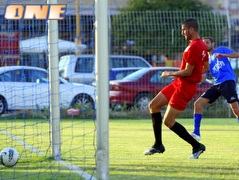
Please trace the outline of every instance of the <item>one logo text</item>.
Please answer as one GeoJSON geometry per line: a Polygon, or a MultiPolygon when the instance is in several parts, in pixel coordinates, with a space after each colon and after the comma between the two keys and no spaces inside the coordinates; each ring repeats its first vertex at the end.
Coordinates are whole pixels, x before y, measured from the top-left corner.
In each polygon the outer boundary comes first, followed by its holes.
{"type": "Polygon", "coordinates": [[[62,20],[64,17],[65,12],[66,14],[66,4],[50,4],[44,5],[36,4],[26,5],[16,4],[6,5],[4,17],[7,19],[12,20],[30,19],[43,20],[62,20]]]}

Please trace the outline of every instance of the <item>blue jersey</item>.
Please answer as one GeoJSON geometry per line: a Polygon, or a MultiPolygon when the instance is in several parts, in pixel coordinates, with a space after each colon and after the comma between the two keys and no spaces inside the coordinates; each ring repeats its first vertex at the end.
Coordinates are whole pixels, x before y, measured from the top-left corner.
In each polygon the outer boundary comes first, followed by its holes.
{"type": "Polygon", "coordinates": [[[235,51],[223,46],[220,47],[216,49],[215,49],[209,57],[210,73],[211,73],[214,80],[214,85],[217,85],[222,83],[228,80],[232,80],[236,82],[236,76],[233,69],[232,68],[230,62],[227,57],[216,58],[215,56],[217,53],[226,54],[231,54],[235,52],[235,51]]]}

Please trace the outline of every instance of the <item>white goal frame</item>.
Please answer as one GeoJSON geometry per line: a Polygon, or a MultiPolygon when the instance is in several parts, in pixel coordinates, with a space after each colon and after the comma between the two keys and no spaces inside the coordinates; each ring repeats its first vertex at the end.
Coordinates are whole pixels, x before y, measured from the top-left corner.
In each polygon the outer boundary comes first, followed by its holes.
{"type": "MultiPolygon", "coordinates": [[[[109,114],[109,86],[108,51],[109,46],[108,37],[108,9],[107,0],[95,0],[95,46],[96,68],[96,106],[97,134],[97,150],[96,154],[97,168],[97,179],[105,180],[109,179],[109,114]]],[[[50,93],[50,118],[52,126],[52,155],[55,160],[61,160],[61,146],[60,123],[60,113],[59,80],[59,74],[58,63],[59,59],[58,46],[58,20],[48,20],[48,43],[49,57],[50,93]]],[[[47,4],[56,4],[59,2],[56,0],[48,0],[47,4]]]]}
{"type": "Polygon", "coordinates": [[[109,116],[109,65],[108,61],[109,57],[108,52],[109,44],[108,39],[108,9],[107,0],[95,0],[95,40],[96,38],[95,46],[96,68],[96,103],[97,109],[96,107],[97,133],[97,150],[96,154],[97,162],[97,179],[108,180],[109,178],[109,122],[108,124],[109,116]]]}

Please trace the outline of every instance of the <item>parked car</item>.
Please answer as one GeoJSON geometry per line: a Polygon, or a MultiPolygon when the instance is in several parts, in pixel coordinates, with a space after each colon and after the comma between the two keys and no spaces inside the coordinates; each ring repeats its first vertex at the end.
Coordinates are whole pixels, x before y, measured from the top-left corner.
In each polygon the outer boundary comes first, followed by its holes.
{"type": "MultiPolygon", "coordinates": [[[[138,67],[134,68],[114,68],[110,69],[110,75],[109,80],[117,80],[122,79],[128,75],[139,70],[140,69],[142,69],[142,67],[138,67]]],[[[96,86],[96,81],[94,80],[91,84],[91,85],[96,86]]]]}
{"type": "MultiPolygon", "coordinates": [[[[172,82],[173,78],[172,76],[164,78],[160,77],[163,71],[167,70],[168,71],[176,71],[180,69],[176,67],[153,67],[151,68],[144,68],[133,73],[120,80],[114,80],[110,81],[110,101],[111,107],[117,109],[121,109],[125,105],[128,107],[135,107],[139,109],[147,109],[149,103],[154,96],[164,87],[168,84],[172,82]]],[[[208,80],[203,83],[198,83],[198,90],[195,98],[202,94],[205,90],[211,86],[211,84],[208,80]]]]}
{"type": "MultiPolygon", "coordinates": [[[[59,65],[59,70],[60,76],[64,78],[70,82],[82,83],[87,84],[92,84],[92,83],[95,79],[95,55],[65,55],[60,58],[59,65]]],[[[149,62],[143,58],[139,56],[114,55],[110,55],[109,66],[109,70],[113,68],[137,67],[152,67],[149,62]]]]}
{"type": "Polygon", "coordinates": [[[126,68],[114,68],[110,69],[110,80],[117,80],[122,79],[130,74],[139,70],[143,68],[141,67],[131,67],[133,68],[128,67],[126,68]]]}
{"type": "MultiPolygon", "coordinates": [[[[0,67],[0,114],[2,114],[8,110],[33,109],[40,109],[49,108],[49,96],[50,96],[48,75],[48,71],[44,69],[36,67],[24,66],[7,66],[5,67],[0,67]]],[[[60,98],[61,108],[67,107],[66,108],[76,105],[80,105],[84,108],[95,108],[95,87],[88,85],[72,83],[68,82],[62,78],[59,79],[60,98]]]]}

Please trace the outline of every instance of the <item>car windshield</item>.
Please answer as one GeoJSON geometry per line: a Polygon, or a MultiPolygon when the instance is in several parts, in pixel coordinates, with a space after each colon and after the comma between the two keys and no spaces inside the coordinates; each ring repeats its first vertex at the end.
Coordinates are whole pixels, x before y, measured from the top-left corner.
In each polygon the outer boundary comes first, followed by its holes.
{"type": "Polygon", "coordinates": [[[139,79],[146,74],[149,70],[148,68],[145,68],[141,69],[129,75],[122,79],[131,80],[135,80],[139,79]]]}
{"type": "Polygon", "coordinates": [[[94,71],[94,58],[90,57],[81,57],[77,59],[77,62],[75,68],[75,72],[80,73],[90,73],[94,71]]]}

